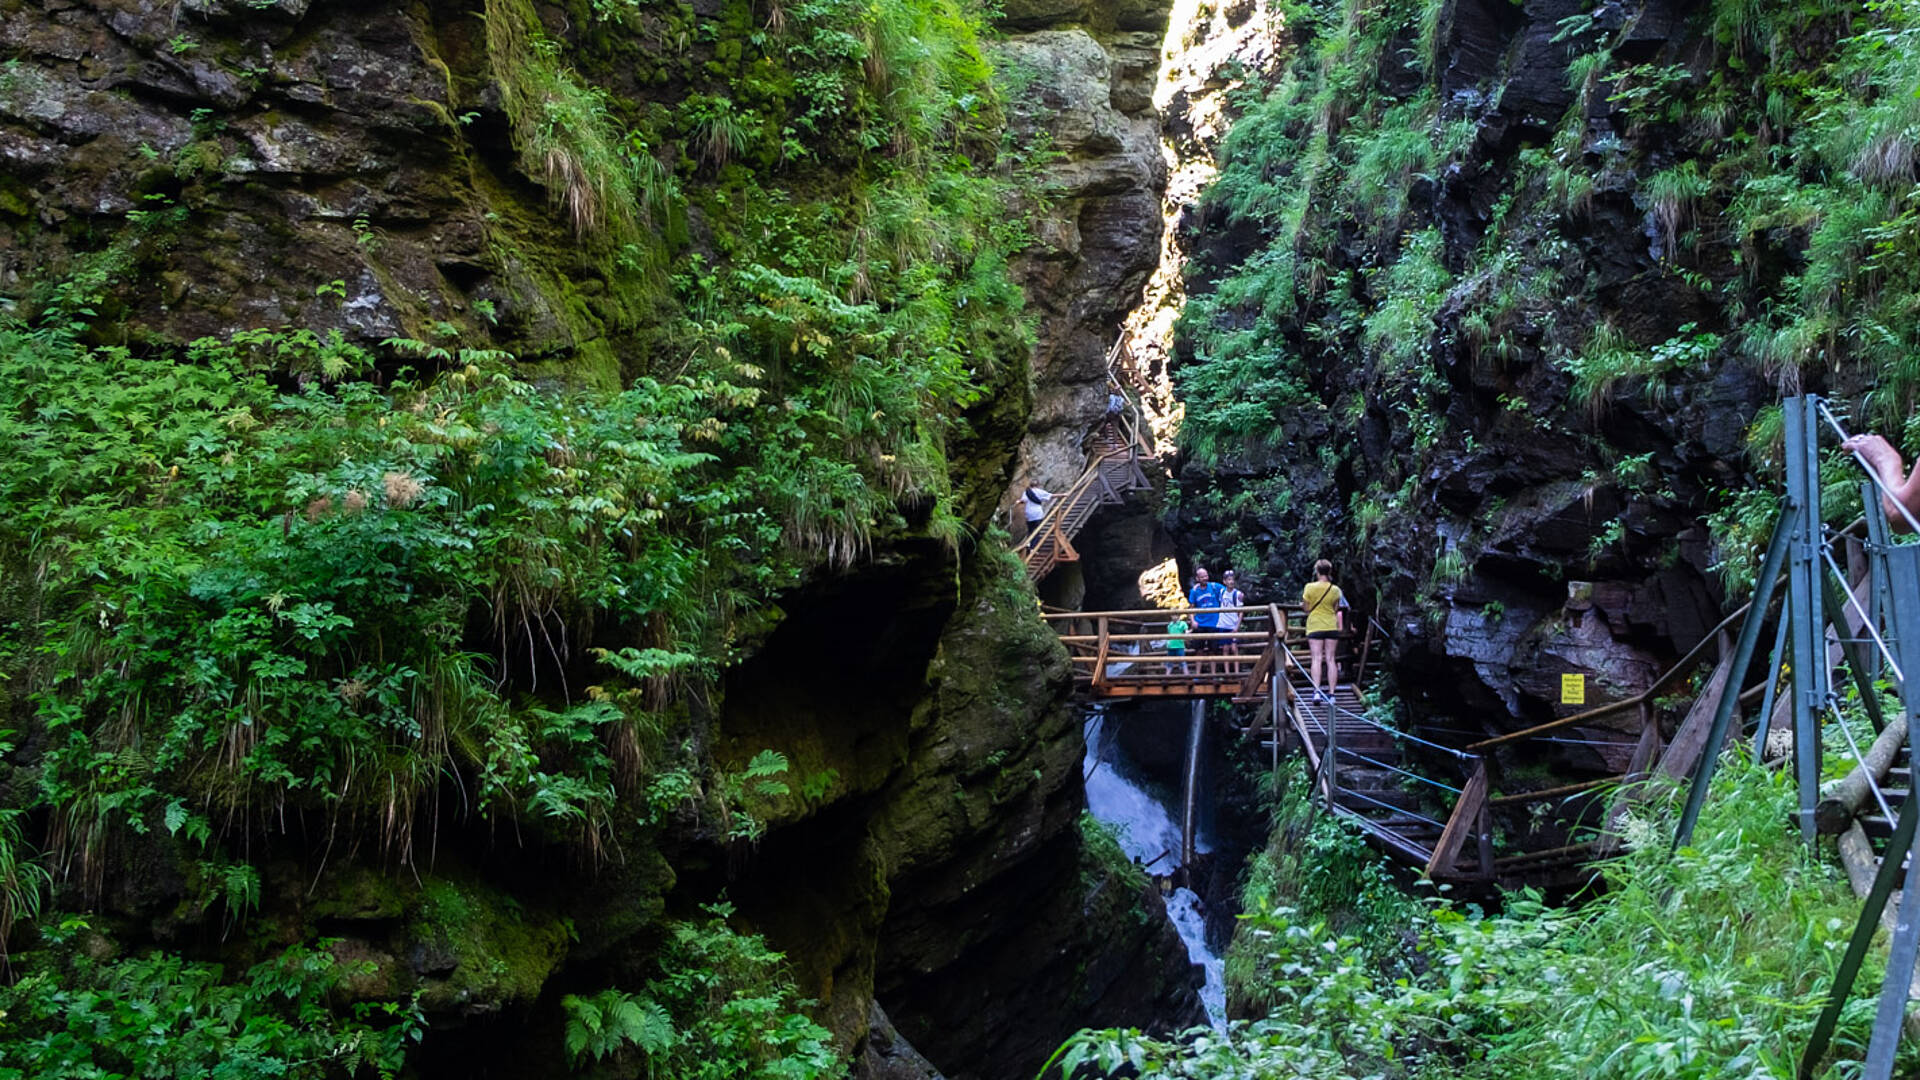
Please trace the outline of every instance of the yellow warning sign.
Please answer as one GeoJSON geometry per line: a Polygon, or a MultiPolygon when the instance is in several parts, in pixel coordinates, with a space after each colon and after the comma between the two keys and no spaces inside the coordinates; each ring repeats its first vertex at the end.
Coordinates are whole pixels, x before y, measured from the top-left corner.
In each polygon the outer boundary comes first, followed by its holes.
{"type": "Polygon", "coordinates": [[[1586,700],[1585,689],[1585,674],[1561,674],[1561,692],[1562,704],[1573,705],[1584,705],[1586,700]]]}

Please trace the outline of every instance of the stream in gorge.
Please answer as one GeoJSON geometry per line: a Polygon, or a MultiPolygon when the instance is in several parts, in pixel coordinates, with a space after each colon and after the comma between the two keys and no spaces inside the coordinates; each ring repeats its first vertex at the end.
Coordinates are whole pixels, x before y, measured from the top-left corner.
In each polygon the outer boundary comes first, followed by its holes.
{"type": "MultiPolygon", "coordinates": [[[[1186,778],[1185,791],[1170,790],[1149,781],[1118,738],[1118,726],[1126,719],[1098,706],[1089,708],[1084,726],[1087,760],[1085,785],[1088,809],[1097,820],[1113,828],[1124,852],[1154,876],[1179,878],[1183,848],[1183,806],[1190,804],[1194,819],[1193,847],[1196,854],[1212,854],[1216,845],[1198,781],[1205,764],[1200,755],[1204,740],[1204,702],[1194,702],[1182,772],[1186,778]]],[[[1223,1031],[1226,1023],[1223,960],[1209,940],[1205,900],[1187,884],[1161,892],[1167,914],[1183,941],[1192,962],[1202,968],[1206,976],[1201,996],[1210,1024],[1223,1031]]]]}

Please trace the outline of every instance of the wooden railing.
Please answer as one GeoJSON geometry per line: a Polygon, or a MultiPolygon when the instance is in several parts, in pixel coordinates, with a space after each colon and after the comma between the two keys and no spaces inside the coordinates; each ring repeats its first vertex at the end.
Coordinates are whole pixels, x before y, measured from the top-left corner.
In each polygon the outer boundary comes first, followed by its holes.
{"type": "Polygon", "coordinates": [[[1303,655],[1305,610],[1297,603],[1214,609],[1189,608],[1042,613],[1067,649],[1079,692],[1090,697],[1216,697],[1263,705],[1255,727],[1273,718],[1276,764],[1283,730],[1302,745],[1319,799],[1331,810],[1361,826],[1397,859],[1438,880],[1490,882],[1604,854],[1636,781],[1658,771],[1678,776],[1706,749],[1708,723],[1733,672],[1726,631],[1746,613],[1738,610],[1640,694],[1518,731],[1452,747],[1388,726],[1367,714],[1349,683],[1331,697],[1310,697],[1303,655]],[[1530,739],[1558,742],[1569,729],[1625,714],[1636,716],[1638,732],[1597,746],[1631,747],[1624,771],[1599,778],[1523,792],[1497,794],[1496,751],[1530,739]],[[1499,857],[1493,849],[1493,816],[1531,803],[1605,794],[1615,788],[1601,816],[1587,822],[1598,827],[1598,839],[1499,857]],[[1722,646],[1721,661],[1664,754],[1654,702],[1694,668],[1715,640],[1722,646]],[[1444,790],[1418,812],[1392,812],[1391,792],[1342,782],[1342,772],[1391,773],[1444,790]],[[1169,621],[1207,613],[1240,615],[1239,628],[1226,632],[1186,632],[1181,653],[1170,650],[1169,621]],[[1434,762],[1450,759],[1459,771],[1449,784],[1421,774],[1416,758],[1434,762]],[[1362,741],[1355,747],[1344,746],[1343,728],[1362,741]]]}
{"type": "MultiPolygon", "coordinates": [[[[1689,770],[1706,748],[1711,718],[1731,678],[1735,652],[1726,632],[1747,613],[1744,608],[1732,614],[1642,693],[1516,732],[1479,740],[1457,750],[1389,728],[1358,710],[1332,702],[1304,704],[1290,693],[1285,721],[1305,747],[1316,790],[1326,807],[1357,823],[1395,857],[1420,868],[1424,877],[1440,880],[1489,882],[1609,853],[1627,802],[1640,788],[1632,782],[1658,773],[1677,776],[1689,770]],[[1355,756],[1339,745],[1342,725],[1364,731],[1368,726],[1392,733],[1397,743],[1410,747],[1423,744],[1429,757],[1452,757],[1465,776],[1457,789],[1416,773],[1410,761],[1371,762],[1454,793],[1438,835],[1429,843],[1385,827],[1342,804],[1359,794],[1341,782],[1342,761],[1355,756]],[[1638,727],[1624,771],[1600,778],[1525,792],[1495,795],[1495,751],[1532,739],[1557,740],[1560,733],[1626,713],[1637,715],[1638,727]],[[1599,826],[1596,839],[1500,857],[1493,851],[1492,814],[1532,803],[1603,793],[1615,789],[1601,816],[1591,823],[1599,826]],[[1664,754],[1653,702],[1692,670],[1716,640],[1722,657],[1664,754]]],[[[1278,654],[1294,667],[1293,678],[1305,679],[1297,658],[1288,651],[1278,654]]],[[[1739,695],[1744,702],[1766,690],[1762,684],[1739,695]]]]}
{"type": "Polygon", "coordinates": [[[1254,698],[1264,692],[1265,681],[1276,668],[1276,650],[1299,630],[1288,621],[1297,605],[1270,605],[1223,608],[1188,608],[1043,614],[1068,650],[1078,687],[1095,697],[1149,696],[1254,698]],[[1190,622],[1197,614],[1239,614],[1240,628],[1225,632],[1192,627],[1179,636],[1170,635],[1166,627],[1178,616],[1190,622]],[[1185,648],[1179,653],[1171,648],[1176,640],[1185,648]]]}

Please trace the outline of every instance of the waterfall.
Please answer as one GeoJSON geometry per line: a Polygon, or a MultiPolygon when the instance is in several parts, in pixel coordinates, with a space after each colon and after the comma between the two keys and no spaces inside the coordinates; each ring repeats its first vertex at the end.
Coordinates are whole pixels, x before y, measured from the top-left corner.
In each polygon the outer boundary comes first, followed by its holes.
{"type": "MultiPolygon", "coordinates": [[[[1170,875],[1193,853],[1205,853],[1212,847],[1198,826],[1196,786],[1204,713],[1196,702],[1184,770],[1183,817],[1177,822],[1168,801],[1122,773],[1119,748],[1101,707],[1090,708],[1084,729],[1088,765],[1084,779],[1089,811],[1101,822],[1117,827],[1121,848],[1155,875],[1170,875]]],[[[1222,959],[1212,952],[1207,942],[1203,902],[1190,888],[1176,888],[1163,897],[1169,919],[1185,944],[1191,961],[1203,967],[1206,982],[1200,994],[1211,1025],[1225,1030],[1224,972],[1222,959]]]]}
{"type": "Polygon", "coordinates": [[[1091,711],[1084,729],[1090,766],[1084,779],[1089,810],[1099,821],[1116,827],[1123,850],[1154,874],[1166,874],[1181,864],[1183,833],[1164,803],[1145,788],[1122,776],[1111,759],[1118,750],[1106,729],[1105,712],[1096,708],[1091,711]]]}

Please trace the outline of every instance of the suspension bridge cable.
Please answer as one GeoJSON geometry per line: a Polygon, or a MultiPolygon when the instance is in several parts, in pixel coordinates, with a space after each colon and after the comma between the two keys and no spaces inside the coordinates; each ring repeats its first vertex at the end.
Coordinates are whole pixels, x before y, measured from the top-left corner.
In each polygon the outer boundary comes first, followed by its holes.
{"type": "MultiPolygon", "coordinates": [[[[1371,726],[1402,739],[1438,750],[1463,760],[1474,760],[1474,755],[1389,727],[1367,715],[1350,710],[1322,692],[1315,691],[1323,696],[1316,700],[1326,705],[1326,712],[1340,715],[1371,726]]],[[[1288,663],[1303,674],[1307,674],[1289,649],[1283,649],[1288,663]]]]}
{"type": "Polygon", "coordinates": [[[1371,797],[1357,789],[1344,787],[1340,789],[1341,794],[1354,797],[1412,819],[1444,829],[1445,823],[1415,812],[1371,797]]]}
{"type": "Polygon", "coordinates": [[[1369,764],[1436,787],[1457,795],[1462,793],[1461,789],[1446,784],[1378,760],[1347,747],[1336,745],[1336,752],[1352,757],[1369,764]]]}

